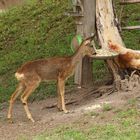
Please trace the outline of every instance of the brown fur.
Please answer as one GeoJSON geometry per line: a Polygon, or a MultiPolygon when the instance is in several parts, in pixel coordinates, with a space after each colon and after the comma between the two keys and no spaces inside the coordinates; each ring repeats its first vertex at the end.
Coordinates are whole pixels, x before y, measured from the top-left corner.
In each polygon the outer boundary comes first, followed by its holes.
{"type": "Polygon", "coordinates": [[[91,56],[94,52],[93,48],[91,46],[90,48],[91,40],[90,38],[82,42],[82,43],[75,53],[75,54],[71,56],[61,57],[54,57],[45,59],[41,59],[33,61],[30,61],[22,65],[17,71],[15,75],[17,79],[18,81],[19,79],[19,84],[16,90],[12,95],[10,101],[10,105],[8,113],[8,118],[11,119],[12,109],[13,104],[16,99],[21,92],[23,92],[22,97],[21,95],[21,100],[24,106],[24,108],[28,118],[29,119],[33,122],[34,122],[34,120],[28,108],[27,101],[28,98],[37,87],[39,86],[40,82],[44,81],[53,80],[57,80],[57,84],[58,100],[58,108],[66,113],[68,112],[65,106],[64,96],[65,88],[65,80],[71,76],[72,75],[73,75],[75,68],[79,61],[86,55],[91,56]]]}
{"type": "Polygon", "coordinates": [[[130,68],[139,69],[140,71],[140,52],[136,51],[137,50],[128,49],[123,47],[118,44],[112,43],[110,40],[109,42],[109,48],[114,51],[118,53],[119,53],[118,62],[119,60],[120,67],[125,68],[130,68]]]}

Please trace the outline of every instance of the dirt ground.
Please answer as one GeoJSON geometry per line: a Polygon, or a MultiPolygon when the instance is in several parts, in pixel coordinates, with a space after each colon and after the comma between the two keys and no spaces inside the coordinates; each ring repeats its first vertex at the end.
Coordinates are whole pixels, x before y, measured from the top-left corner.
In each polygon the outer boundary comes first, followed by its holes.
{"type": "MultiPolygon", "coordinates": [[[[6,118],[7,113],[8,105],[7,103],[4,103],[1,108],[3,109],[0,112],[0,140],[15,140],[20,137],[25,136],[29,138],[30,139],[34,136],[43,133],[44,131],[48,131],[61,125],[68,124],[75,122],[81,119],[81,116],[84,116],[85,113],[95,110],[100,111],[104,103],[106,103],[119,107],[123,106],[129,99],[140,96],[140,88],[134,88],[133,91],[123,92],[115,92],[109,95],[107,94],[111,93],[111,86],[103,86],[98,89],[74,89],[70,92],[66,94],[66,102],[69,103],[67,106],[71,113],[65,114],[63,112],[59,112],[56,107],[52,106],[56,103],[57,99],[58,98],[49,98],[45,100],[38,101],[34,101],[34,102],[29,104],[30,110],[36,122],[34,123],[30,122],[27,118],[22,105],[19,101],[15,103],[13,115],[14,123],[9,123],[6,118]]],[[[82,128],[82,123],[81,126],[82,128]]]]}

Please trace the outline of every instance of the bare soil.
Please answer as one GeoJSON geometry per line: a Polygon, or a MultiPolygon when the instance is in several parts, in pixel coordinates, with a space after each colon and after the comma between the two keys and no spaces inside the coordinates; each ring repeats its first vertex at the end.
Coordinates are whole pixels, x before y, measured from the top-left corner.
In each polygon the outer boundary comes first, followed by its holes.
{"type": "Polygon", "coordinates": [[[45,131],[49,131],[59,126],[64,126],[62,125],[81,122],[83,123],[78,124],[81,128],[82,130],[83,124],[85,128],[86,126],[85,124],[91,123],[104,121],[104,122],[108,121],[108,118],[111,118],[111,115],[108,111],[107,114],[110,117],[106,117],[106,119],[102,120],[101,117],[97,118],[94,118],[91,120],[84,119],[84,115],[87,113],[95,110],[101,112],[102,110],[103,104],[106,103],[110,104],[115,107],[120,108],[130,99],[133,98],[140,97],[140,88],[136,86],[133,90],[126,92],[115,92],[111,94],[110,95],[112,86],[103,86],[98,89],[86,89],[84,88],[80,89],[76,89],[76,88],[71,91],[66,93],[66,98],[67,106],[71,113],[65,114],[63,112],[59,112],[55,105],[57,100],[57,98],[49,98],[44,100],[38,101],[34,101],[33,103],[29,103],[30,111],[31,111],[33,116],[36,121],[35,123],[30,122],[27,118],[25,112],[24,112],[22,104],[18,101],[15,103],[13,115],[14,119],[14,123],[9,123],[6,118],[7,113],[8,105],[7,103],[4,103],[1,108],[0,115],[0,140],[15,140],[20,137],[25,136],[30,139],[34,136],[42,133],[45,131]]]}

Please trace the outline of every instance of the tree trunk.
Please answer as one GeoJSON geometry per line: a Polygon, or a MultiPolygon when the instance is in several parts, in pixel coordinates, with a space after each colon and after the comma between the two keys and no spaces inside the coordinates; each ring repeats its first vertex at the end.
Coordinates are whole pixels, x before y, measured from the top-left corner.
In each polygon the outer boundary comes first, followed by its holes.
{"type": "MultiPolygon", "coordinates": [[[[96,3],[96,15],[97,29],[99,41],[101,45],[102,48],[109,49],[108,46],[108,41],[111,40],[111,41],[120,45],[124,47],[126,47],[125,46],[119,33],[117,26],[116,17],[114,16],[114,12],[113,7],[112,0],[97,0],[96,3]]],[[[125,80],[126,74],[128,74],[128,71],[126,69],[124,70],[121,69],[118,61],[118,58],[116,58],[112,60],[107,60],[107,63],[109,68],[112,72],[114,82],[115,86],[116,89],[119,90],[125,88],[123,87],[124,83],[124,79],[128,84],[127,86],[129,87],[129,85],[128,81],[132,81],[129,79],[130,80],[125,80]]],[[[131,78],[133,78],[132,76],[131,78]]]]}

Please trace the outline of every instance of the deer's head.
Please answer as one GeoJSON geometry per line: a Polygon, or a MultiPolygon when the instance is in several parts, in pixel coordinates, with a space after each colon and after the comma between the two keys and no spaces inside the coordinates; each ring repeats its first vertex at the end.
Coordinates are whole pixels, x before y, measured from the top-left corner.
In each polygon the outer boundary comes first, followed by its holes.
{"type": "Polygon", "coordinates": [[[91,43],[93,39],[93,37],[90,37],[86,39],[82,42],[81,47],[83,49],[81,49],[83,56],[87,56],[86,55],[90,57],[91,56],[95,53],[95,52],[92,46],[91,47],[91,43]]]}

